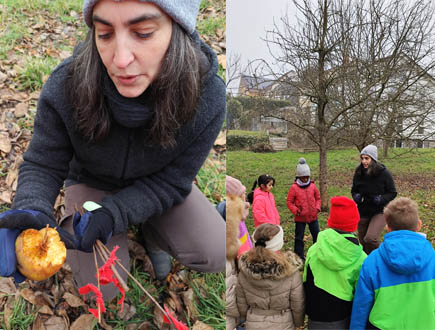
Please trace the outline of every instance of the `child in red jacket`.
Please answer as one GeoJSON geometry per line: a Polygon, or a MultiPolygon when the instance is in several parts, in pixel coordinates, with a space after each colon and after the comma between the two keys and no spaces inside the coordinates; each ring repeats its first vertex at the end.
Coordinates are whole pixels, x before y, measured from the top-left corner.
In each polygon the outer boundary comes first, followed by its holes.
{"type": "Polygon", "coordinates": [[[252,188],[252,192],[248,196],[248,200],[252,205],[252,212],[254,220],[254,224],[255,228],[264,223],[268,223],[280,226],[280,217],[277,208],[276,208],[274,196],[271,191],[275,183],[275,179],[271,176],[266,174],[260,176],[254,183],[252,188]]]}
{"type": "Polygon", "coordinates": [[[287,198],[287,207],[295,216],[295,238],[294,251],[298,256],[304,260],[304,239],[305,227],[308,222],[309,229],[313,239],[314,244],[317,240],[317,236],[319,232],[318,216],[321,206],[320,194],[314,182],[310,181],[310,169],[304,158],[300,158],[298,162],[296,179],[289,191],[287,198]]]}

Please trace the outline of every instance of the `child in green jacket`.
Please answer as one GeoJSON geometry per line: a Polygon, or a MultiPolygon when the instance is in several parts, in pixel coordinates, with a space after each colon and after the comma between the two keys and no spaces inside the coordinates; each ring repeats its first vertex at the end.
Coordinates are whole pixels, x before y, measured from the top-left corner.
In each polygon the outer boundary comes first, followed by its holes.
{"type": "Polygon", "coordinates": [[[332,197],[328,224],[329,228],[319,233],[317,242],[308,250],[303,277],[306,299],[306,313],[308,317],[308,329],[348,329],[350,318],[354,293],[361,266],[366,256],[355,234],[359,218],[359,213],[355,202],[344,196],[332,197]]]}

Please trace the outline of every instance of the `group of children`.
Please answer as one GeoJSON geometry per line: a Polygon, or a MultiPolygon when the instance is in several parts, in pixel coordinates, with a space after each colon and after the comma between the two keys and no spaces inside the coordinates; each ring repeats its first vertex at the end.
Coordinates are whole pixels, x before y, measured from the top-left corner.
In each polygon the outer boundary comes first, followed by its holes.
{"type": "MultiPolygon", "coordinates": [[[[417,205],[414,201],[403,197],[395,199],[385,207],[384,214],[388,231],[381,246],[367,256],[358,240],[356,232],[360,216],[356,203],[347,197],[339,196],[331,198],[328,229],[319,232],[317,215],[320,210],[320,195],[314,183],[310,181],[310,169],[302,157],[297,166],[297,176],[287,195],[287,206],[296,218],[294,253],[281,251],[284,243],[280,219],[271,190],[276,181],[269,175],[260,176],[247,199],[252,205],[255,230],[252,236],[255,246],[238,257],[234,251],[238,245],[238,227],[241,211],[236,212],[237,202],[231,191],[227,193],[231,201],[227,206],[227,275],[227,330],[233,330],[242,320],[246,330],[261,329],[293,329],[303,326],[305,314],[308,314],[308,329],[435,329],[435,252],[430,242],[418,232],[421,226],[417,205]],[[309,249],[305,259],[303,242],[305,227],[308,222],[314,244],[309,249]],[[233,252],[229,254],[228,245],[233,246],[233,252]]],[[[246,219],[246,202],[237,206],[243,211],[246,219]]],[[[243,201],[245,190],[240,196],[243,201]]]]}
{"type": "MultiPolygon", "coordinates": [[[[289,190],[286,203],[289,210],[294,214],[295,226],[295,238],[294,251],[301,259],[305,260],[304,253],[304,236],[306,225],[308,226],[314,242],[316,242],[319,231],[318,216],[321,206],[320,194],[314,182],[310,180],[310,169],[304,158],[300,158],[296,170],[296,178],[289,190]]],[[[276,206],[274,196],[271,191],[275,183],[275,179],[267,174],[261,175],[254,183],[251,191],[248,195],[248,201],[252,206],[252,211],[255,228],[265,223],[280,225],[280,216],[276,206]]]]}

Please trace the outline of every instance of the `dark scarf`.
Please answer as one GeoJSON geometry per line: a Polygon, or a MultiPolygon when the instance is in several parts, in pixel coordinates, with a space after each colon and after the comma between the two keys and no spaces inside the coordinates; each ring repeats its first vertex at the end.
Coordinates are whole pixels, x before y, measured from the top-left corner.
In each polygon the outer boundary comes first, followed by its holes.
{"type": "Polygon", "coordinates": [[[124,127],[133,128],[141,127],[150,122],[151,119],[154,113],[151,100],[149,87],[139,96],[135,98],[126,98],[119,94],[112,80],[106,72],[104,79],[104,93],[106,105],[110,111],[115,121],[124,127]]]}

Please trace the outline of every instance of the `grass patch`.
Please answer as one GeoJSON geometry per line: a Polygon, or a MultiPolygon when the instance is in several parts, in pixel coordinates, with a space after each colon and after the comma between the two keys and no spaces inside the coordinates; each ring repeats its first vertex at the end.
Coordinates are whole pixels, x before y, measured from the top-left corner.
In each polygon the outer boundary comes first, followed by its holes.
{"type": "Polygon", "coordinates": [[[27,314],[26,302],[22,298],[18,296],[15,300],[9,325],[8,327],[4,322],[4,313],[0,313],[2,317],[1,325],[6,329],[17,330],[26,329],[31,326],[34,321],[36,317],[36,311],[32,305],[32,312],[29,314],[27,314]]]}
{"type": "MultiPolygon", "coordinates": [[[[286,206],[286,200],[289,189],[295,178],[297,162],[300,157],[304,157],[311,168],[311,178],[319,188],[319,156],[317,152],[304,153],[289,151],[262,154],[243,151],[227,151],[227,174],[240,179],[247,189],[247,193],[251,191],[253,183],[261,174],[270,174],[277,180],[273,192],[285,234],[285,249],[293,249],[294,241],[294,217],[286,206]]],[[[394,178],[398,195],[412,198],[418,203],[420,216],[423,222],[423,231],[428,235],[428,239],[435,246],[435,224],[433,220],[435,216],[435,191],[433,187],[435,179],[435,149],[420,149],[397,156],[407,150],[391,150],[390,157],[385,159],[380,156],[380,161],[387,166],[394,178]]],[[[343,195],[351,198],[350,192],[354,170],[359,163],[359,152],[355,149],[328,151],[328,179],[327,184],[329,197],[343,195]]],[[[327,227],[327,213],[322,211],[319,215],[319,223],[321,230],[327,227]]],[[[313,244],[307,228],[305,249],[313,244]]],[[[252,234],[253,228],[252,213],[247,220],[247,226],[252,234]]],[[[380,149],[378,155],[383,155],[380,149]]]]}
{"type": "Polygon", "coordinates": [[[203,20],[199,22],[198,21],[197,27],[199,34],[202,35],[212,36],[216,34],[216,30],[219,29],[225,29],[225,17],[210,17],[208,18],[203,20]]]}
{"type": "Polygon", "coordinates": [[[43,58],[30,58],[26,66],[23,70],[18,73],[17,79],[19,83],[22,90],[29,90],[31,91],[40,90],[48,77],[54,69],[60,62],[60,59],[57,59],[49,57],[45,57],[43,58]]]}
{"type": "Polygon", "coordinates": [[[200,189],[212,204],[217,204],[223,200],[225,195],[225,163],[221,162],[212,161],[210,155],[205,164],[201,168],[196,178],[196,182],[199,189],[200,189]]]}
{"type": "Polygon", "coordinates": [[[197,301],[195,302],[195,306],[199,313],[199,319],[203,322],[209,325],[216,330],[225,329],[226,324],[225,319],[225,302],[223,298],[225,295],[225,274],[223,273],[211,274],[201,274],[201,276],[192,282],[191,287],[193,288],[197,301]]]}
{"type": "MultiPolygon", "coordinates": [[[[129,301],[136,309],[136,314],[127,322],[116,316],[119,314],[119,306],[115,308],[110,306],[107,308],[109,313],[112,313],[117,317],[113,320],[107,321],[108,324],[112,326],[114,330],[121,330],[125,329],[127,325],[132,324],[140,325],[145,320],[152,320],[154,316],[153,312],[154,308],[154,304],[150,300],[129,277],[128,282],[129,292],[126,293],[126,301],[129,301]]],[[[134,265],[129,269],[132,274],[153,297],[158,301],[159,294],[163,291],[164,287],[162,287],[157,290],[153,284],[150,275],[142,271],[134,265]]],[[[119,294],[117,301],[121,296],[119,294]]],[[[99,329],[98,325],[96,329],[99,329]]]]}
{"type": "Polygon", "coordinates": [[[57,1],[35,0],[30,1],[24,0],[2,0],[1,5],[4,6],[3,13],[1,17],[9,17],[12,15],[19,15],[23,10],[27,10],[35,12],[41,11],[45,10],[52,14],[59,15],[69,15],[71,11],[75,11],[79,14],[82,10],[83,0],[57,1]]]}

